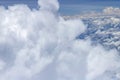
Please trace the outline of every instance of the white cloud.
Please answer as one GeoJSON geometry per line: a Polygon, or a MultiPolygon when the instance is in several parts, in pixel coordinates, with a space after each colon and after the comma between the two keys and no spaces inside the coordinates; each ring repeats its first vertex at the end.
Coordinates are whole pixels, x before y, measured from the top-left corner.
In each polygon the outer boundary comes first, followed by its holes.
{"type": "Polygon", "coordinates": [[[120,12],[120,8],[111,7],[107,7],[102,11],[106,14],[119,14],[120,12]]]}
{"type": "Polygon", "coordinates": [[[79,20],[69,20],[65,21],[62,17],[58,15],[57,11],[59,7],[58,1],[56,0],[39,0],[38,2],[40,6],[40,10],[31,10],[25,5],[19,5],[11,6],[6,9],[4,7],[0,7],[0,49],[1,47],[0,52],[1,57],[0,58],[2,62],[1,64],[0,62],[0,80],[69,80],[99,80],[95,78],[101,77],[101,79],[100,80],[104,80],[104,78],[109,78],[109,80],[110,80],[111,75],[110,75],[103,77],[103,74],[107,74],[105,73],[110,70],[113,74],[115,72],[119,77],[119,73],[117,69],[119,69],[119,60],[117,51],[106,51],[105,49],[98,45],[99,46],[92,46],[90,41],[88,40],[76,40],[76,37],[84,31],[85,31],[85,27],[83,23],[79,20]],[[100,66],[97,69],[96,65],[100,66]]]}
{"type": "Polygon", "coordinates": [[[0,60],[0,70],[3,70],[4,66],[6,65],[4,61],[0,60]]]}
{"type": "Polygon", "coordinates": [[[88,62],[87,60],[88,64],[88,77],[87,75],[88,80],[105,80],[103,79],[108,80],[116,80],[117,76],[116,78],[116,74],[118,74],[119,72],[117,73],[117,70],[118,72],[120,66],[119,63],[119,56],[117,52],[116,51],[116,50],[107,51],[102,47],[98,46],[100,47],[97,46],[96,48],[92,49],[88,57],[88,62]],[[114,77],[114,79],[111,78],[114,77]]]}
{"type": "Polygon", "coordinates": [[[38,0],[38,4],[39,4],[42,10],[48,10],[57,11],[59,8],[59,4],[57,0],[38,0]]]}

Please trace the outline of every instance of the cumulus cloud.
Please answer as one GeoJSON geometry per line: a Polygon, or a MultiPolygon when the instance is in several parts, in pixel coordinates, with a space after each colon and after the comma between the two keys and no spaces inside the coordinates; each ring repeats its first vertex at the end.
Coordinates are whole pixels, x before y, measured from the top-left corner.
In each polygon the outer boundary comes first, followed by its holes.
{"type": "Polygon", "coordinates": [[[110,7],[106,7],[103,11],[103,13],[108,14],[120,14],[120,8],[110,7]]]}
{"type": "Polygon", "coordinates": [[[118,52],[115,50],[108,51],[103,48],[103,47],[99,45],[95,46],[92,45],[90,40],[80,40],[75,38],[80,34],[85,31],[86,28],[84,24],[79,19],[69,20],[65,20],[60,16],[58,15],[57,11],[59,8],[59,4],[57,0],[39,0],[38,3],[41,9],[37,10],[32,10],[26,5],[19,5],[9,6],[8,9],[5,8],[1,6],[0,9],[0,80],[113,80],[113,75],[115,80],[119,79],[119,59],[118,52]]]}

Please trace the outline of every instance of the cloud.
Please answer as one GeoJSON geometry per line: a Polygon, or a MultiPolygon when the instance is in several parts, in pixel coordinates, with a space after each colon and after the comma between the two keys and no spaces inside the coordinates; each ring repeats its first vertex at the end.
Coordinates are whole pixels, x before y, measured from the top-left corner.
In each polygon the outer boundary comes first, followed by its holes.
{"type": "Polygon", "coordinates": [[[57,0],[48,0],[50,1],[46,0],[39,0],[38,3],[40,5],[41,9],[45,10],[45,9],[49,10],[56,11],[59,9],[59,4],[57,0]]]}
{"type": "Polygon", "coordinates": [[[120,8],[108,7],[106,7],[103,11],[103,13],[108,14],[119,14],[120,12],[120,8]]]}
{"type": "Polygon", "coordinates": [[[57,12],[59,8],[59,4],[57,0],[39,0],[38,3],[40,5],[40,9],[38,10],[32,10],[26,5],[19,5],[9,6],[8,9],[7,9],[2,6],[0,8],[0,80],[69,80],[102,80],[106,79],[111,80],[113,75],[116,79],[119,78],[119,59],[118,52],[115,50],[108,51],[99,45],[95,46],[91,45],[91,41],[89,40],[80,40],[75,38],[80,34],[85,31],[86,28],[84,24],[79,19],[69,20],[65,20],[60,16],[59,16],[57,12]],[[107,71],[111,73],[108,75],[107,71]]]}

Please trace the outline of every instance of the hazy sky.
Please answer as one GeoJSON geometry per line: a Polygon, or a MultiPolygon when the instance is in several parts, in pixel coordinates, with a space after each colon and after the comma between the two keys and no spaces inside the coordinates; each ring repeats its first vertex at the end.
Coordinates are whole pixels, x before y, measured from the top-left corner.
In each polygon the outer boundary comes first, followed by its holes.
{"type": "Polygon", "coordinates": [[[120,0],[59,0],[59,1],[61,5],[60,12],[64,15],[73,15],[78,14],[82,12],[82,13],[86,12],[95,11],[99,12],[97,11],[101,11],[106,7],[120,7],[120,0]]]}
{"type": "MultiPolygon", "coordinates": [[[[120,0],[59,0],[60,4],[60,13],[63,15],[71,15],[78,14],[82,12],[97,11],[101,11],[103,8],[112,6],[113,7],[120,7],[120,0]]],[[[38,7],[37,2],[37,0],[0,0],[0,4],[6,6],[16,4],[26,4],[31,8],[37,8],[38,7]]]]}
{"type": "MultiPolygon", "coordinates": [[[[120,1],[120,0],[57,0],[62,4],[75,4],[88,3],[88,4],[92,2],[92,3],[97,2],[116,2],[120,1]]],[[[8,4],[13,3],[13,4],[16,3],[22,3],[31,4],[29,3],[36,4],[37,2],[37,0],[0,0],[0,3],[5,3],[3,4],[8,3],[10,3],[8,4]]]]}

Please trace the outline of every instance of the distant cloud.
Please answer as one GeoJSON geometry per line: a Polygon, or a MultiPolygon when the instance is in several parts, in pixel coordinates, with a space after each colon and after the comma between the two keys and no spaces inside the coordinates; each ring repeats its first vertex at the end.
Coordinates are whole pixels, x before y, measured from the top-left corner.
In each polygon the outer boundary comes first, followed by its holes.
{"type": "Polygon", "coordinates": [[[106,8],[102,11],[106,14],[120,14],[120,8],[108,7],[106,8]]]}

